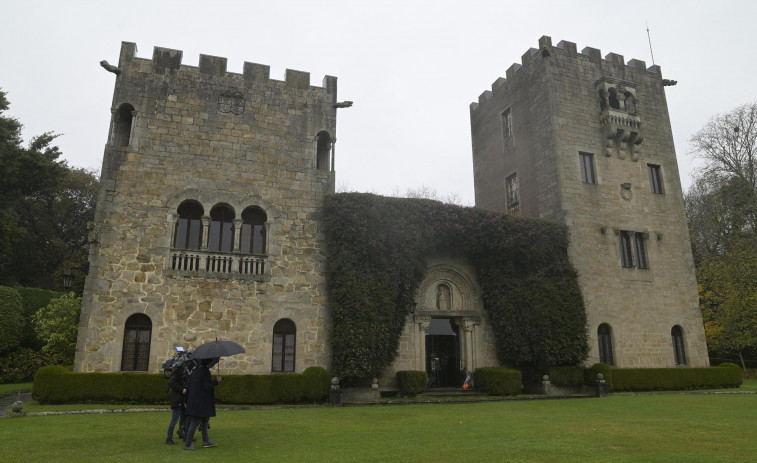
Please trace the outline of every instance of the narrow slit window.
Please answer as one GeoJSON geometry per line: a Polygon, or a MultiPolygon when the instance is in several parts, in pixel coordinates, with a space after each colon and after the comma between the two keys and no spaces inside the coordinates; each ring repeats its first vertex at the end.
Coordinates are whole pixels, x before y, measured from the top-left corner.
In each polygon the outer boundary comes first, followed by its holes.
{"type": "Polygon", "coordinates": [[[594,167],[593,154],[589,153],[579,152],[580,167],[581,173],[581,178],[583,183],[595,184],[596,182],[595,171],[594,167]]]}
{"type": "Polygon", "coordinates": [[[649,177],[651,190],[653,194],[664,194],[662,178],[661,173],[661,169],[659,165],[648,164],[649,177]]]}

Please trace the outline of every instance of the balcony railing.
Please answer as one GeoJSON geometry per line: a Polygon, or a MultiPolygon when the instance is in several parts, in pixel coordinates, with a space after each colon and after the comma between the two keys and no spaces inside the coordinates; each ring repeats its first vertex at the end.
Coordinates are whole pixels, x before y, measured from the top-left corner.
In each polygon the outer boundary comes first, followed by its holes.
{"type": "Polygon", "coordinates": [[[257,276],[263,276],[266,271],[267,256],[258,256],[243,254],[223,253],[194,250],[177,250],[171,250],[169,261],[169,268],[173,271],[197,274],[223,274],[242,277],[257,276]]]}

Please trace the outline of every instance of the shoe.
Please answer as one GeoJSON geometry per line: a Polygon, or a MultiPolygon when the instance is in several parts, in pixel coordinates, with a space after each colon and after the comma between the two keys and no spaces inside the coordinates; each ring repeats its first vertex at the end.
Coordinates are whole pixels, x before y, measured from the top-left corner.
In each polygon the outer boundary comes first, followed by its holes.
{"type": "Polygon", "coordinates": [[[210,441],[206,441],[208,442],[203,442],[202,448],[214,447],[218,445],[217,443],[210,441]]]}
{"type": "Polygon", "coordinates": [[[171,445],[175,445],[177,443],[170,438],[168,438],[167,440],[166,438],[165,444],[171,445]]]}
{"type": "Polygon", "coordinates": [[[184,448],[184,450],[197,450],[195,449],[197,448],[192,445],[188,445],[190,446],[185,445],[184,448]]]}

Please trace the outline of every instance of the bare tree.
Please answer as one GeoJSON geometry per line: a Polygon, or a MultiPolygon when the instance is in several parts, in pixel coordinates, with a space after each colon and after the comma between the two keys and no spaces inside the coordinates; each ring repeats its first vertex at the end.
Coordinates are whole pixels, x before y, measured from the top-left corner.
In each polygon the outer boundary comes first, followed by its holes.
{"type": "Polygon", "coordinates": [[[708,190],[719,192],[720,199],[726,199],[729,204],[729,221],[731,226],[738,227],[734,231],[757,233],[757,101],[737,107],[729,113],[715,116],[700,130],[691,137],[690,142],[695,156],[703,160],[705,163],[696,182],[706,182],[708,190]]]}

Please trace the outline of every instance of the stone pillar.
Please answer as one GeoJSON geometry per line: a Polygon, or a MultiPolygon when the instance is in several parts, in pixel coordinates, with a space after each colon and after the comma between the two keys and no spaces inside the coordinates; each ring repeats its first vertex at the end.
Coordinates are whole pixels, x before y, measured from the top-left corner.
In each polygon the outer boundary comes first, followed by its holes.
{"type": "Polygon", "coordinates": [[[336,139],[332,137],[331,148],[331,169],[330,169],[333,173],[335,170],[335,164],[334,166],[335,160],[335,145],[336,139]]]}
{"type": "Polygon", "coordinates": [[[596,396],[601,398],[602,397],[606,397],[608,394],[608,388],[606,382],[602,373],[598,373],[596,383],[596,396]]]}
{"type": "Polygon", "coordinates": [[[430,325],[431,317],[427,315],[415,315],[415,321],[418,325],[419,329],[418,333],[419,337],[418,345],[419,347],[419,354],[416,363],[416,369],[419,371],[426,371],[426,360],[425,337],[425,333],[430,325]]]}
{"type": "Polygon", "coordinates": [[[474,324],[473,320],[463,320],[465,341],[465,367],[467,372],[472,373],[475,369],[474,361],[473,354],[474,356],[473,347],[473,336],[474,324]]]}
{"type": "Polygon", "coordinates": [[[241,238],[242,234],[241,233],[242,219],[233,219],[234,234],[234,238],[232,248],[232,252],[239,253],[241,249],[241,238]]]}
{"type": "Polygon", "coordinates": [[[209,230],[210,224],[212,219],[208,216],[204,216],[201,218],[203,229],[203,233],[201,245],[201,251],[208,251],[209,235],[209,230]]]}

